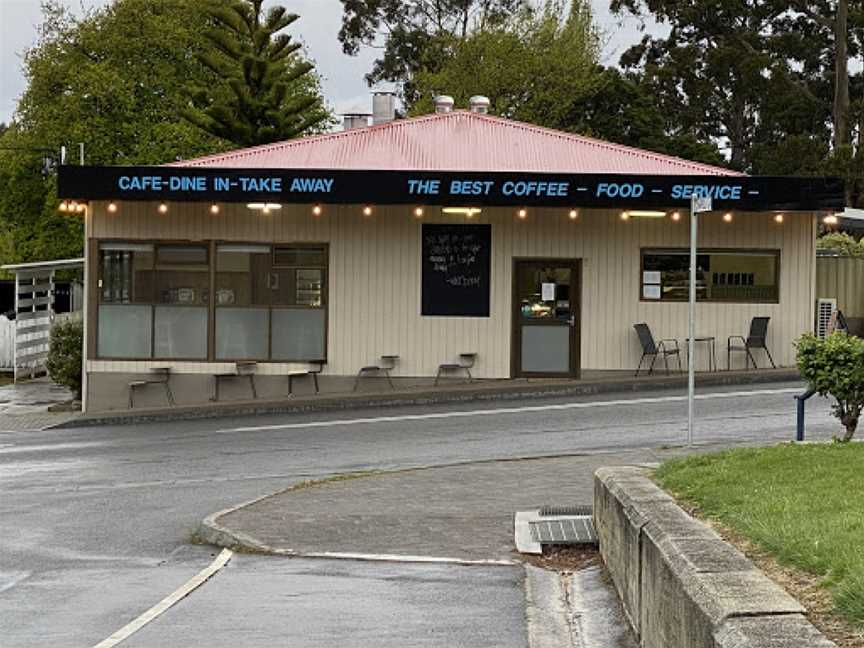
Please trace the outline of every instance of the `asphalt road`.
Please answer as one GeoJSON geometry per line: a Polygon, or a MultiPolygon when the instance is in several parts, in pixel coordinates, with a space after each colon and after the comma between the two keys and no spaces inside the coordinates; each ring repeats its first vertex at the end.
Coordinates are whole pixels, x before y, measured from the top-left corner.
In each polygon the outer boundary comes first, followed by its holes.
{"type": "MultiPolygon", "coordinates": [[[[686,404],[677,392],[666,391],[633,396],[507,401],[300,415],[286,415],[52,431],[0,434],[0,643],[5,648],[38,645],[92,647],[210,563],[214,551],[188,545],[189,536],[202,516],[302,480],[370,468],[386,469],[504,458],[548,456],[676,444],[684,439],[686,404]]],[[[524,645],[524,629],[512,611],[522,587],[505,569],[474,609],[463,599],[468,573],[455,568],[395,568],[390,577],[363,564],[317,565],[296,562],[278,567],[283,578],[261,566],[268,559],[244,556],[233,560],[229,569],[124,645],[189,645],[197,626],[211,631],[210,645],[273,645],[272,636],[249,634],[242,644],[228,640],[229,612],[255,627],[294,628],[291,645],[332,645],[334,637],[358,638],[367,617],[393,645],[436,626],[459,610],[476,610],[471,619],[496,618],[496,645],[524,645]],[[332,579],[334,596],[327,596],[321,585],[333,569],[340,574],[332,579]],[[293,623],[279,616],[280,602],[296,613],[293,623]],[[376,595],[397,613],[390,614],[369,603],[376,595]],[[248,603],[256,595],[264,608],[248,603]],[[300,631],[311,624],[322,632],[300,631]]],[[[756,394],[730,396],[737,388],[711,390],[698,404],[697,442],[715,445],[789,440],[795,428],[793,393],[800,385],[760,385],[756,394]]],[[[808,406],[808,436],[823,439],[837,431],[825,401],[813,399],[808,406]]],[[[457,615],[452,626],[456,634],[442,635],[440,645],[473,645],[478,626],[457,615]]]]}

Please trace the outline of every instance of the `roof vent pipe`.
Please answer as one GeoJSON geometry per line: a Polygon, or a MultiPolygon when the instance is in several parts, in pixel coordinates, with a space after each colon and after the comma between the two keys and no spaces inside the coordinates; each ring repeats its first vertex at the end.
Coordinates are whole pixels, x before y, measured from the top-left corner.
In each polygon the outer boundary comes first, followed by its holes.
{"type": "Polygon", "coordinates": [[[364,128],[368,126],[368,114],[360,113],[347,113],[343,115],[343,131],[351,130],[360,128],[364,128]]]}
{"type": "Polygon", "coordinates": [[[480,95],[475,95],[470,98],[469,102],[470,112],[480,114],[488,114],[489,108],[491,103],[488,97],[480,95]]]}
{"type": "Polygon", "coordinates": [[[435,112],[438,114],[443,114],[452,112],[454,104],[455,103],[453,97],[446,95],[439,95],[434,98],[435,112]]]}
{"type": "Polygon", "coordinates": [[[396,106],[396,98],[394,92],[384,91],[373,92],[373,125],[388,123],[395,120],[396,106]]]}

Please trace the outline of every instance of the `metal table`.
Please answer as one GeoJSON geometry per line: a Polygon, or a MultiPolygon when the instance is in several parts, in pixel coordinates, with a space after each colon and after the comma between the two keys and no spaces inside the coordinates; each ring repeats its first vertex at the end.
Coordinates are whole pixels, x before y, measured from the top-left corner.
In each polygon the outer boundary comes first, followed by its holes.
{"type": "MultiPolygon", "coordinates": [[[[710,350],[708,361],[709,371],[717,371],[716,350],[716,346],[715,337],[711,336],[699,336],[694,338],[694,353],[696,349],[696,344],[701,343],[705,343],[709,345],[709,352],[710,350]]],[[[689,367],[689,338],[685,338],[685,346],[689,367]]]]}

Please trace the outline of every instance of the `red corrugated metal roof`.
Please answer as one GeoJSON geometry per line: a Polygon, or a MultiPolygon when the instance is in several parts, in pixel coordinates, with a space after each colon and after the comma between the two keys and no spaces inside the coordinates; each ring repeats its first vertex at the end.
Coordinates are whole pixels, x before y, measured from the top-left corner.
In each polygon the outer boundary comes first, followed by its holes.
{"type": "Polygon", "coordinates": [[[393,121],[387,124],[292,140],[228,152],[176,163],[171,166],[242,168],[459,171],[487,172],[620,173],[668,175],[739,175],[727,169],[497,117],[461,111],[393,121]]]}

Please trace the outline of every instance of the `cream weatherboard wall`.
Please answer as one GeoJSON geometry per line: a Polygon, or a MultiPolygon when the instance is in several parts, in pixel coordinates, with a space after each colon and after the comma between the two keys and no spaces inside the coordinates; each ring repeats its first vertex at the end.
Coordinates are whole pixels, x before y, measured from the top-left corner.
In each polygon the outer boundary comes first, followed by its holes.
{"type": "MultiPolygon", "coordinates": [[[[414,206],[377,206],[371,216],[363,217],[361,206],[325,206],[321,216],[313,216],[311,206],[291,205],[267,215],[236,205],[225,205],[219,214],[210,214],[207,204],[172,203],[167,214],[159,214],[154,203],[120,203],[117,213],[107,213],[105,203],[96,202],[87,215],[87,239],[156,240],[202,240],[330,243],[328,361],[324,374],[351,375],[383,354],[399,354],[401,361],[396,376],[432,376],[441,362],[453,361],[460,352],[478,352],[477,377],[500,378],[510,377],[512,268],[514,257],[582,259],[581,362],[583,369],[633,369],[641,355],[632,324],[645,320],[657,337],[686,338],[686,303],[640,302],[640,249],[651,247],[687,247],[688,219],[620,219],[618,211],[582,210],[575,222],[561,209],[531,209],[522,221],[511,208],[488,208],[470,220],[441,214],[439,208],[426,208],[422,220],[414,216],[414,206]],[[420,313],[421,231],[422,222],[483,222],[492,224],[491,316],[487,318],[422,317],[420,313]]],[[[718,213],[701,217],[700,247],[781,250],[779,304],[699,303],[697,333],[716,337],[719,365],[724,368],[726,336],[746,334],[751,316],[770,315],[769,344],[778,365],[794,364],[793,340],[805,330],[812,330],[815,277],[815,216],[808,213],[786,214],[783,223],[775,223],[773,214],[736,213],[732,223],[724,223],[718,213]]],[[[178,372],[213,373],[213,363],[100,361],[92,358],[87,364],[89,372],[142,372],[149,366],[171,364],[178,372]]],[[[261,373],[280,373],[286,365],[261,366],[261,373]]]]}

